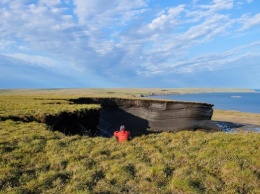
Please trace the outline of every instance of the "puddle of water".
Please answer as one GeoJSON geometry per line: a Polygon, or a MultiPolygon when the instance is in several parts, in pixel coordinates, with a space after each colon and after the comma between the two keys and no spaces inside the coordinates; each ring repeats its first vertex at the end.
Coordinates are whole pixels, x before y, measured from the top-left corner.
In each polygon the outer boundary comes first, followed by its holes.
{"type": "Polygon", "coordinates": [[[260,132],[260,126],[259,128],[255,128],[256,131],[259,132],[260,132]]]}
{"type": "Polygon", "coordinates": [[[225,122],[216,122],[218,121],[214,122],[217,126],[221,128],[224,132],[233,133],[234,133],[240,130],[243,131],[256,132],[260,132],[260,126],[254,125],[240,124],[236,124],[225,122]]]}
{"type": "Polygon", "coordinates": [[[232,133],[233,133],[237,131],[228,124],[223,122],[215,122],[215,124],[219,127],[225,132],[232,133]]]}

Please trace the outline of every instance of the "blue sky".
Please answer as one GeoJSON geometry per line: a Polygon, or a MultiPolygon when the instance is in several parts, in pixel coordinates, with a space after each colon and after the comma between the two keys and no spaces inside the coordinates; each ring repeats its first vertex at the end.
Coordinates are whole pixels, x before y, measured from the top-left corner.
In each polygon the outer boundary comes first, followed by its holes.
{"type": "Polygon", "coordinates": [[[28,0],[0,0],[0,88],[76,88],[141,87],[157,88],[204,87],[260,88],[260,0],[184,0],[178,1],[170,0],[164,1],[156,0],[28,0]]]}

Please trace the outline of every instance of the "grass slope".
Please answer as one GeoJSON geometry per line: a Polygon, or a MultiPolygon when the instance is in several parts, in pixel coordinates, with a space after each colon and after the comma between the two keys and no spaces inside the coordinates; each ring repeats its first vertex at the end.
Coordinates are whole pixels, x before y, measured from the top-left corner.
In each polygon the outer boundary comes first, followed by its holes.
{"type": "MultiPolygon", "coordinates": [[[[115,139],[98,137],[92,138],[85,136],[66,136],[62,133],[49,131],[44,123],[3,120],[0,123],[0,193],[141,193],[260,193],[260,150],[259,146],[260,134],[252,132],[225,133],[221,132],[213,133],[207,133],[200,131],[193,132],[185,131],[174,133],[160,133],[137,137],[128,142],[117,144],[115,139]]],[[[131,97],[160,91],[159,89],[146,91],[134,89],[90,89],[86,90],[39,90],[5,91],[0,94],[0,117],[15,116],[21,117],[42,115],[51,114],[55,115],[63,111],[80,111],[98,107],[70,104],[68,98],[85,97],[114,97],[131,97]]],[[[243,123],[259,124],[260,114],[246,114],[237,112],[215,110],[212,120],[243,123]]]]}
{"type": "Polygon", "coordinates": [[[73,113],[76,112],[80,112],[91,109],[100,109],[100,105],[92,104],[74,104],[67,99],[53,99],[47,98],[43,96],[42,97],[28,96],[1,96],[0,101],[0,121],[2,117],[3,118],[16,117],[25,120],[30,120],[29,118],[33,118],[32,120],[43,121],[46,115],[57,115],[63,112],[73,113]]]}
{"type": "Polygon", "coordinates": [[[132,139],[132,140],[118,145],[114,138],[108,139],[100,137],[92,138],[84,136],[66,136],[57,132],[46,131],[44,124],[34,122],[24,123],[9,120],[0,122],[0,152],[1,156],[0,171],[0,187],[1,193],[124,193],[259,193],[260,163],[259,134],[253,133],[240,133],[232,134],[222,133],[186,132],[153,134],[132,139]]]}

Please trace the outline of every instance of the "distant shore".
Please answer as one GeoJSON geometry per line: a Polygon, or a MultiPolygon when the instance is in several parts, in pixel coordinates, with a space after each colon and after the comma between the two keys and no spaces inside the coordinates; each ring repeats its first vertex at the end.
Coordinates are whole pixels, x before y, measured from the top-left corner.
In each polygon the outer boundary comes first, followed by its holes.
{"type": "Polygon", "coordinates": [[[158,92],[152,92],[148,94],[142,94],[139,96],[144,97],[155,96],[172,95],[178,95],[187,94],[204,93],[220,93],[224,92],[226,93],[243,92],[257,92],[253,89],[243,89],[225,88],[184,88],[182,89],[174,89],[175,91],[165,89],[158,92]]]}
{"type": "MultiPolygon", "coordinates": [[[[60,98],[58,99],[67,98],[94,97],[106,97],[111,98],[115,97],[128,98],[140,98],[141,96],[164,95],[175,95],[194,93],[201,93],[224,92],[257,92],[253,89],[229,88],[72,88],[68,89],[58,88],[56,89],[0,89],[0,96],[35,96],[40,97],[42,96],[46,98],[50,97],[53,98],[60,98]]],[[[260,125],[260,114],[252,113],[246,113],[234,111],[215,110],[213,116],[212,120],[216,121],[236,123],[241,124],[245,124],[260,125]]]]}
{"type": "Polygon", "coordinates": [[[41,88],[43,89],[0,89],[0,95],[7,95],[11,94],[18,95],[50,95],[48,94],[55,95],[59,95],[82,96],[90,96],[97,95],[101,97],[108,96],[124,97],[125,96],[131,97],[135,96],[138,97],[142,96],[165,95],[184,94],[201,93],[224,92],[255,92],[255,89],[233,88],[53,88],[47,89],[41,88]]]}

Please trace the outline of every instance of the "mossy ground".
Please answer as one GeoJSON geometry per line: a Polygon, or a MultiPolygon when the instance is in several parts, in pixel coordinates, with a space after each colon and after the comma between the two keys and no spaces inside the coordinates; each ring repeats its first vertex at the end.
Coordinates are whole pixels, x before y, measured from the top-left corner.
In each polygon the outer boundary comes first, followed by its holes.
{"type": "Polygon", "coordinates": [[[81,112],[90,109],[100,109],[100,105],[94,104],[74,104],[67,99],[66,98],[62,99],[58,97],[52,99],[50,96],[43,96],[39,97],[33,96],[12,96],[6,95],[8,96],[0,96],[0,119],[12,117],[18,119],[24,120],[32,118],[32,120],[43,121],[47,115],[57,115],[63,112],[72,113],[77,112],[81,112]]]}
{"type": "MultiPolygon", "coordinates": [[[[0,193],[260,193],[260,150],[259,146],[260,134],[251,132],[226,133],[222,132],[208,133],[201,131],[192,132],[188,131],[173,133],[166,132],[135,137],[130,141],[119,144],[113,138],[93,137],[75,135],[66,137],[63,133],[49,131],[44,123],[34,122],[26,122],[10,120],[1,120],[0,125],[0,193]]],[[[23,112],[16,104],[13,109],[5,108],[1,105],[1,115],[15,115],[14,110],[27,116],[27,111],[23,112]]],[[[215,119],[229,121],[229,114],[224,111],[216,111],[215,119]]],[[[59,105],[64,108],[62,100],[61,103],[55,103],[51,105],[56,107],[51,114],[58,114],[59,105]]],[[[62,111],[78,111],[77,107],[69,106],[62,111]]],[[[233,113],[232,118],[233,122],[242,115],[233,113]]],[[[41,108],[41,113],[48,114],[48,109],[41,108]]],[[[31,103],[27,103],[26,107],[33,107],[31,103]]],[[[246,120],[246,115],[241,121],[246,120]]],[[[260,115],[256,115],[255,120],[260,115]]],[[[46,106],[50,105],[49,101],[46,106]]],[[[25,104],[19,101],[20,104],[25,104]]],[[[29,114],[34,115],[34,112],[29,114]]]]}
{"type": "Polygon", "coordinates": [[[259,147],[260,135],[255,133],[239,133],[231,134],[219,132],[215,133],[206,133],[201,131],[169,133],[165,132],[133,138],[131,141],[119,144],[113,139],[98,137],[92,138],[85,136],[66,136],[59,132],[53,132],[46,130],[44,124],[34,122],[26,123],[8,120],[0,122],[0,151],[1,155],[0,170],[0,187],[1,193],[126,193],[259,193],[260,163],[260,151],[259,147]]]}

